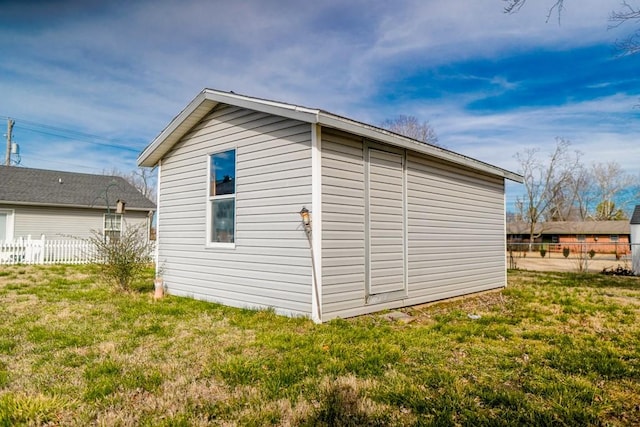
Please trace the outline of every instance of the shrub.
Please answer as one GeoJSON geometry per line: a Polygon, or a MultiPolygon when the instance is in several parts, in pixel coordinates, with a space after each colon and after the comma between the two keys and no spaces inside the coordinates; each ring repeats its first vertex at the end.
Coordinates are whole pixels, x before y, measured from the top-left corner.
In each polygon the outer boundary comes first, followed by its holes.
{"type": "Polygon", "coordinates": [[[568,257],[570,253],[570,249],[568,247],[564,247],[562,251],[564,257],[567,258],[568,258],[568,257]]]}
{"type": "Polygon", "coordinates": [[[542,258],[544,258],[547,252],[546,248],[542,247],[541,247],[539,251],[542,258]]]}
{"type": "Polygon", "coordinates": [[[121,232],[120,238],[109,238],[102,233],[94,230],[89,240],[94,249],[95,261],[99,267],[102,275],[107,281],[117,286],[121,290],[129,290],[133,280],[150,264],[154,244],[147,239],[145,227],[131,227],[121,232]]]}
{"type": "Polygon", "coordinates": [[[588,254],[591,260],[592,259],[593,259],[596,253],[594,249],[591,249],[588,253],[588,254]]]}

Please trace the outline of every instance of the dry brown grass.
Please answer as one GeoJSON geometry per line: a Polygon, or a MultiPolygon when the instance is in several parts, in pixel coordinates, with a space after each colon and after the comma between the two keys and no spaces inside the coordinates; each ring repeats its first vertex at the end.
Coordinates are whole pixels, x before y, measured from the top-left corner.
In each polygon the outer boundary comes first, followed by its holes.
{"type": "Polygon", "coordinates": [[[152,300],[152,274],[137,284],[134,292],[122,293],[99,282],[92,267],[13,267],[0,269],[0,426],[17,424],[48,425],[242,425],[324,426],[333,425],[456,425],[501,424],[632,425],[640,422],[640,290],[639,279],[522,272],[512,272],[507,290],[406,310],[416,319],[411,323],[389,322],[376,315],[318,325],[304,319],[286,319],[268,311],[238,310],[188,299],[168,297],[159,301],[152,300]]]}

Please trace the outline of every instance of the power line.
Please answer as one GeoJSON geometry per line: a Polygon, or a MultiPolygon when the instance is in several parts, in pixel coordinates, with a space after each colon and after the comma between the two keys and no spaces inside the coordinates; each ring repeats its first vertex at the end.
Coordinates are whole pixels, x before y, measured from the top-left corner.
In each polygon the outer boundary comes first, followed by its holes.
{"type": "Polygon", "coordinates": [[[134,148],[124,145],[116,143],[117,140],[112,139],[101,136],[55,126],[43,124],[13,117],[11,118],[17,122],[15,128],[19,128],[23,130],[37,133],[45,135],[52,136],[79,141],[91,144],[126,150],[134,152],[139,152],[140,148],[134,148]],[[96,139],[107,142],[95,142],[96,139]]]}
{"type": "MultiPolygon", "coordinates": [[[[30,155],[29,158],[31,159],[42,160],[48,163],[53,163],[68,166],[72,166],[75,168],[81,168],[87,170],[94,171],[98,171],[99,174],[100,168],[96,167],[93,167],[85,165],[78,164],[66,161],[53,160],[50,158],[42,158],[44,157],[30,155]]],[[[29,166],[23,162],[22,162],[21,166],[28,167],[32,167],[34,166],[29,166]]]]}

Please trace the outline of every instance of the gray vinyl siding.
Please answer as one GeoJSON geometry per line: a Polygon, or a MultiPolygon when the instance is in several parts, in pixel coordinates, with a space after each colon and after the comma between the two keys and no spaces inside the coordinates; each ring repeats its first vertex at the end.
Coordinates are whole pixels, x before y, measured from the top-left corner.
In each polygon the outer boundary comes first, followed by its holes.
{"type": "Polygon", "coordinates": [[[403,155],[369,148],[368,153],[369,164],[368,177],[368,213],[369,235],[368,239],[369,265],[368,290],[371,295],[397,291],[405,290],[405,267],[404,186],[403,155]]]}
{"type": "MultiPolygon", "coordinates": [[[[336,317],[348,317],[393,308],[423,303],[505,286],[504,227],[504,184],[502,178],[490,176],[411,152],[406,153],[406,181],[407,291],[404,297],[367,304],[365,265],[367,261],[366,256],[365,209],[367,201],[365,179],[364,145],[362,139],[347,134],[325,129],[322,134],[322,190],[323,212],[322,273],[323,286],[322,297],[324,322],[336,317]]],[[[388,227],[397,235],[402,228],[403,216],[396,208],[388,218],[388,227]]],[[[403,183],[391,174],[388,178],[389,191],[397,190],[397,196],[402,195],[403,183]]],[[[385,268],[385,260],[372,251],[370,263],[385,268]]],[[[399,199],[393,199],[393,207],[399,206],[399,199]]],[[[393,251],[402,251],[398,245],[393,251]]]]}
{"type": "MultiPolygon", "coordinates": [[[[14,210],[14,238],[26,237],[39,238],[43,233],[48,240],[70,240],[76,238],[87,238],[91,236],[91,230],[102,232],[105,211],[100,210],[77,208],[47,207],[12,205],[1,205],[0,208],[14,210]]],[[[148,212],[134,211],[127,211],[124,218],[127,226],[147,225],[148,212]]]]}
{"type": "Polygon", "coordinates": [[[410,291],[408,305],[497,288],[505,286],[504,195],[504,184],[503,179],[452,166],[423,156],[409,154],[408,158],[407,175],[408,199],[408,278],[410,291]]]}
{"type": "Polygon", "coordinates": [[[322,249],[322,292],[323,320],[357,314],[352,312],[353,309],[365,308],[365,228],[364,224],[365,212],[365,176],[363,156],[363,144],[361,139],[347,134],[322,129],[322,200],[323,208],[322,249]]]}
{"type": "Polygon", "coordinates": [[[309,124],[267,114],[230,106],[219,106],[194,127],[164,158],[161,166],[159,215],[158,222],[159,262],[164,271],[163,275],[168,292],[238,307],[273,308],[280,313],[291,315],[310,315],[312,282],[309,244],[300,223],[299,212],[304,205],[311,209],[311,131],[309,124]],[[206,247],[207,171],[208,154],[232,149],[236,149],[236,221],[235,248],[220,248],[206,247]]]}

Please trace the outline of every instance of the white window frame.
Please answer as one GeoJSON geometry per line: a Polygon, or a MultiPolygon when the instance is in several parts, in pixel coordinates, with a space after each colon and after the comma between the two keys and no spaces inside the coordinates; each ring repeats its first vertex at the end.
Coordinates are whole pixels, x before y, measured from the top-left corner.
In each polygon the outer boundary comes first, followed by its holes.
{"type": "Polygon", "coordinates": [[[103,216],[103,236],[111,238],[111,236],[107,234],[108,232],[112,233],[116,231],[119,232],[118,239],[121,238],[124,231],[124,225],[125,223],[122,214],[112,213],[104,213],[103,216]],[[119,229],[113,228],[107,228],[107,216],[111,216],[115,218],[119,218],[119,229]]]}
{"type": "Polygon", "coordinates": [[[6,236],[6,241],[13,241],[14,239],[14,219],[15,213],[13,209],[0,209],[0,214],[5,214],[7,215],[6,222],[6,230],[5,228],[6,236]]]}
{"type": "Polygon", "coordinates": [[[233,147],[227,149],[209,152],[206,157],[207,164],[206,191],[206,231],[205,244],[207,248],[235,249],[236,245],[237,227],[237,153],[238,155],[237,147],[233,147]],[[216,196],[211,196],[211,160],[214,155],[230,151],[234,151],[235,158],[234,161],[234,193],[216,196]],[[213,200],[234,200],[233,225],[233,242],[218,242],[212,241],[213,227],[213,200]]]}

